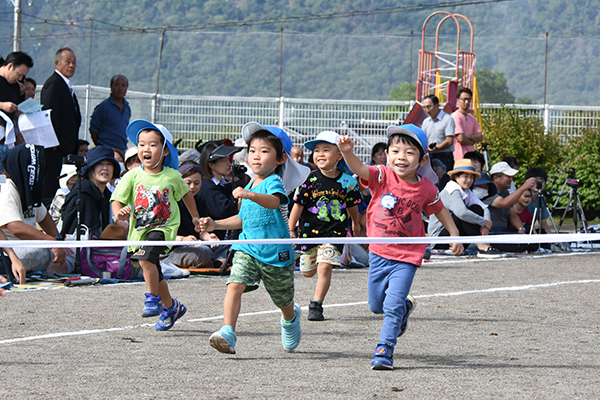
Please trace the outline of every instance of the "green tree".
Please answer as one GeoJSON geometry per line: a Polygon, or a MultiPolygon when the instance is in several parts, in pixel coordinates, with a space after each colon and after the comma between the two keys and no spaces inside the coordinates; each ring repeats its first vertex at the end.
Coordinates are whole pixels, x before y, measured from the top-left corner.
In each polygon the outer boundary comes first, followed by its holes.
{"type": "Polygon", "coordinates": [[[408,101],[412,100],[411,95],[414,99],[415,91],[414,87],[411,94],[410,85],[408,82],[405,82],[393,88],[389,95],[390,100],[395,101],[408,101]]]}
{"type": "Polygon", "coordinates": [[[481,103],[515,103],[515,97],[509,90],[506,79],[503,72],[499,71],[495,72],[488,68],[477,69],[477,82],[479,93],[481,103]]]}

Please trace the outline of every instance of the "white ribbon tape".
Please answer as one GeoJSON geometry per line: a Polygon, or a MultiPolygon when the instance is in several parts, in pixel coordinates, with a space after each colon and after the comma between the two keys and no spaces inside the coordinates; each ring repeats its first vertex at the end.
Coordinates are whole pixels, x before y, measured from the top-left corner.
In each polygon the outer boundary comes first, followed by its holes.
{"type": "Polygon", "coordinates": [[[538,235],[520,234],[450,237],[377,237],[373,238],[365,237],[338,237],[328,238],[324,237],[296,239],[260,239],[240,240],[206,241],[119,241],[108,240],[68,241],[12,240],[1,242],[2,247],[41,248],[70,248],[144,246],[177,246],[202,245],[263,244],[321,244],[325,243],[336,244],[409,244],[424,243],[428,244],[455,243],[487,243],[491,244],[498,243],[515,244],[524,243],[531,244],[542,243],[579,242],[600,241],[600,233],[550,234],[538,235]]]}

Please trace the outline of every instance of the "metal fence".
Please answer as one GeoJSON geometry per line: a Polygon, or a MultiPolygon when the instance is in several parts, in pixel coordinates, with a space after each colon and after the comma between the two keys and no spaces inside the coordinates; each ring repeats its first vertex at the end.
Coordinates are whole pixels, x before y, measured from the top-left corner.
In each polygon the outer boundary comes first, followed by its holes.
{"type": "MultiPolygon", "coordinates": [[[[388,125],[404,121],[412,102],[332,100],[246,97],[192,96],[166,95],[128,91],[127,98],[131,106],[133,119],[142,118],[165,125],[171,132],[175,140],[181,139],[178,148],[189,149],[199,140],[213,140],[227,137],[235,139],[239,136],[242,125],[251,120],[267,125],[279,126],[286,130],[294,143],[300,145],[305,141],[313,138],[322,130],[333,130],[350,135],[356,142],[356,154],[365,161],[369,159],[372,146],[378,142],[386,140],[385,129],[388,125]]],[[[578,135],[579,130],[600,120],[600,107],[541,105],[516,105],[506,105],[521,110],[524,116],[537,116],[542,119],[547,129],[559,129],[565,140],[578,135]]],[[[76,86],[75,89],[80,100],[83,117],[80,138],[89,138],[89,121],[94,107],[110,95],[110,89],[96,86],[76,86]]],[[[482,104],[482,114],[501,107],[499,104],[482,104]]]]}

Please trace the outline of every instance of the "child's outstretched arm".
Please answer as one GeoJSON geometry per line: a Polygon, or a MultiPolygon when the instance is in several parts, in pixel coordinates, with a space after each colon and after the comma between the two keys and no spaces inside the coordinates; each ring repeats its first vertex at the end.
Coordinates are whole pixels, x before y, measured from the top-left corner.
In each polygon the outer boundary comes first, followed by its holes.
{"type": "Polygon", "coordinates": [[[113,201],[111,204],[111,207],[114,215],[117,220],[126,220],[129,216],[131,209],[132,208],[128,205],[124,207],[121,202],[117,201],[113,201]]]}
{"type": "Polygon", "coordinates": [[[237,187],[232,193],[234,198],[239,199],[248,199],[256,203],[265,208],[270,209],[276,209],[280,206],[281,200],[278,194],[272,194],[274,195],[260,193],[256,193],[245,189],[241,187],[237,187]]]}
{"type": "MultiPolygon", "coordinates": [[[[449,232],[450,236],[461,236],[449,212],[446,208],[442,208],[441,210],[435,213],[437,218],[449,232]]],[[[464,249],[463,245],[460,243],[451,243],[449,245],[453,255],[459,255],[463,253],[464,249]]]]}
{"type": "Polygon", "coordinates": [[[295,228],[298,221],[303,211],[304,208],[305,207],[297,203],[295,203],[289,216],[288,221],[291,238],[295,238],[295,228]]]}
{"type": "Polygon", "coordinates": [[[215,221],[210,217],[200,218],[200,223],[201,233],[207,232],[211,232],[215,230],[234,230],[242,228],[242,220],[236,215],[222,220],[215,221]]]}
{"type": "Polygon", "coordinates": [[[196,232],[200,232],[200,220],[197,208],[192,194],[189,190],[182,198],[182,199],[192,218],[192,222],[194,223],[196,232]]]}
{"type": "Polygon", "coordinates": [[[352,140],[347,136],[340,136],[337,143],[338,147],[342,154],[350,170],[361,178],[368,181],[369,177],[369,169],[352,151],[354,144],[352,140]]]}

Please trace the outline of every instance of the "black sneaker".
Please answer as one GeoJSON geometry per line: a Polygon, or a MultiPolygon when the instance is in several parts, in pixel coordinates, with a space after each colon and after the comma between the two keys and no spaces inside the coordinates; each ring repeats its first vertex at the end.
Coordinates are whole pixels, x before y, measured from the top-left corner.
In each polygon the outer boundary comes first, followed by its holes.
{"type": "Polygon", "coordinates": [[[323,321],[324,319],[323,312],[323,308],[322,304],[321,304],[316,301],[311,301],[309,305],[309,309],[308,320],[313,321],[323,321]]]}
{"type": "Polygon", "coordinates": [[[490,246],[487,250],[481,251],[481,250],[477,253],[477,257],[482,258],[487,258],[491,259],[496,258],[501,258],[507,256],[499,250],[490,246]]]}

